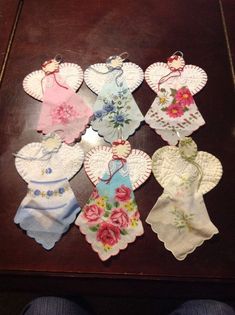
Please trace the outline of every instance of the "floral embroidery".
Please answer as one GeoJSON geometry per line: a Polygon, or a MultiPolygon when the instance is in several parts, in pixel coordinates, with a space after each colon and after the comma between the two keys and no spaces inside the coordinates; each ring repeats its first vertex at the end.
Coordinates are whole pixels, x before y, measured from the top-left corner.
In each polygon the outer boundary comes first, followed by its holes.
{"type": "Polygon", "coordinates": [[[169,93],[164,89],[159,90],[161,91],[161,96],[159,96],[159,104],[161,105],[165,105],[169,100],[169,93]]]}
{"type": "Polygon", "coordinates": [[[175,118],[183,116],[185,111],[187,111],[189,106],[194,103],[194,102],[193,98],[188,88],[186,87],[182,87],[182,88],[178,90],[174,89],[170,89],[171,93],[168,94],[167,91],[163,88],[160,90],[159,95],[158,103],[161,107],[162,105],[161,110],[166,112],[167,115],[172,118],[175,118]],[[165,106],[165,105],[170,102],[170,106],[165,106]]]}
{"type": "Polygon", "coordinates": [[[34,190],[29,188],[27,193],[33,197],[43,197],[50,198],[54,196],[54,197],[58,196],[62,196],[64,193],[70,189],[70,186],[68,185],[64,185],[64,186],[59,188],[56,190],[50,190],[44,191],[37,189],[34,190]]]}
{"type": "Polygon", "coordinates": [[[181,209],[179,209],[175,207],[173,211],[171,212],[174,216],[174,225],[180,230],[187,228],[189,230],[191,230],[191,222],[193,218],[194,215],[192,214],[187,214],[181,209]]]}
{"type": "Polygon", "coordinates": [[[37,196],[39,196],[41,194],[40,189],[39,191],[38,189],[34,191],[34,195],[37,196]]]}
{"type": "Polygon", "coordinates": [[[47,174],[51,174],[52,173],[52,169],[50,167],[46,169],[45,172],[47,174]]]}
{"type": "Polygon", "coordinates": [[[102,121],[105,116],[111,124],[112,123],[113,127],[116,128],[121,127],[119,126],[124,127],[124,124],[128,124],[132,121],[129,117],[128,110],[130,110],[130,108],[128,104],[131,100],[130,96],[128,94],[128,89],[123,89],[123,90],[117,93],[117,95],[113,94],[111,94],[111,101],[106,98],[101,98],[101,102],[104,104],[102,109],[94,112],[94,121],[97,120],[102,121]]]}
{"type": "Polygon", "coordinates": [[[104,104],[104,111],[107,113],[114,112],[116,108],[115,109],[114,103],[112,100],[109,104],[108,101],[105,106],[104,104]]]}
{"type": "Polygon", "coordinates": [[[97,189],[95,188],[93,191],[91,196],[90,199],[95,199],[99,198],[99,194],[97,189]]]}
{"type": "Polygon", "coordinates": [[[120,229],[117,227],[111,224],[104,222],[100,225],[98,232],[97,233],[97,240],[101,242],[105,245],[108,245],[111,246],[105,249],[109,249],[119,241],[120,237],[120,229]]]}
{"type": "Polygon", "coordinates": [[[96,199],[96,204],[100,207],[104,208],[106,204],[106,200],[105,202],[106,198],[102,197],[100,197],[96,199]]]}
{"type": "Polygon", "coordinates": [[[177,103],[175,104],[171,104],[171,105],[167,107],[166,112],[170,117],[174,118],[182,116],[184,113],[183,107],[179,104],[177,103]]]}
{"type": "Polygon", "coordinates": [[[94,120],[98,119],[102,121],[102,119],[107,113],[107,112],[103,110],[99,110],[95,112],[94,115],[94,120]]]}
{"type": "Polygon", "coordinates": [[[133,228],[137,227],[140,216],[139,212],[137,210],[133,216],[132,215],[131,221],[131,225],[133,228]]]}
{"type": "Polygon", "coordinates": [[[133,211],[134,210],[136,206],[136,202],[133,200],[131,201],[130,201],[124,204],[124,208],[129,212],[133,211]]]}
{"type": "Polygon", "coordinates": [[[66,124],[71,121],[75,118],[79,116],[78,112],[75,110],[74,106],[71,105],[64,102],[63,103],[59,105],[52,109],[51,113],[53,121],[53,123],[57,123],[66,124]]]}
{"type": "Polygon", "coordinates": [[[118,226],[121,230],[121,228],[125,228],[128,227],[129,223],[129,218],[126,212],[121,208],[118,208],[113,210],[111,215],[110,217],[110,221],[113,223],[111,224],[118,226]]]}
{"type": "Polygon", "coordinates": [[[103,250],[106,252],[112,250],[113,246],[118,243],[122,236],[128,235],[129,233],[128,229],[133,228],[137,228],[140,223],[140,218],[136,203],[133,197],[131,189],[124,185],[122,185],[115,189],[114,198],[110,199],[106,196],[100,196],[97,188],[95,188],[89,199],[87,203],[82,210],[81,219],[86,221],[89,225],[89,231],[96,233],[96,240],[102,243],[103,250]],[[131,216],[127,213],[135,211],[131,216]]]}
{"type": "Polygon", "coordinates": [[[175,95],[175,99],[178,104],[179,102],[182,106],[186,106],[189,105],[193,103],[193,98],[188,88],[184,87],[183,87],[177,91],[175,95]]]}
{"type": "Polygon", "coordinates": [[[115,190],[115,200],[122,202],[128,201],[131,197],[131,190],[130,188],[125,186],[126,185],[121,185],[120,187],[115,190]]]}
{"type": "Polygon", "coordinates": [[[103,215],[104,211],[101,207],[98,206],[93,204],[94,205],[86,205],[83,210],[83,214],[84,216],[88,221],[89,222],[97,222],[101,217],[103,215]]]}

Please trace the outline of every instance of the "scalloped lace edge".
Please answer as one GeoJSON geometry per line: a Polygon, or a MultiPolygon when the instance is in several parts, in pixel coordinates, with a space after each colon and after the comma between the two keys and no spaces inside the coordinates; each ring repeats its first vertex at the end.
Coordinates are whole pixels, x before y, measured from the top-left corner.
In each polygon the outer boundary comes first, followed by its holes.
{"type": "Polygon", "coordinates": [[[44,248],[44,249],[49,250],[53,249],[55,245],[69,229],[71,225],[75,220],[77,216],[81,211],[81,207],[79,207],[79,210],[73,214],[71,219],[69,223],[68,221],[68,225],[65,231],[59,235],[58,239],[55,240],[53,246],[49,246],[45,247],[45,245],[42,240],[30,234],[31,231],[27,230],[23,227],[22,226],[21,222],[16,222],[14,219],[15,224],[18,224],[21,228],[21,229],[25,231],[28,236],[33,239],[44,248]]]}
{"type": "MultiPolygon", "coordinates": [[[[144,233],[144,228],[142,232],[143,233],[134,236],[134,239],[128,242],[126,242],[125,247],[121,248],[118,248],[118,251],[116,253],[112,253],[111,255],[104,259],[105,258],[101,257],[99,251],[97,250],[93,247],[93,243],[88,240],[87,238],[87,234],[81,230],[80,224],[79,226],[77,226],[79,229],[81,233],[82,234],[84,235],[86,240],[91,246],[93,251],[98,254],[99,258],[103,261],[105,261],[117,255],[118,255],[121,250],[125,250],[129,244],[133,243],[135,242],[137,237],[142,236],[144,233]]],[[[143,224],[142,225],[143,227],[143,224]]]]}
{"type": "Polygon", "coordinates": [[[146,220],[147,223],[150,224],[152,230],[156,233],[159,240],[163,243],[165,248],[171,252],[176,259],[180,261],[184,260],[187,256],[189,254],[195,251],[196,248],[201,246],[205,241],[210,239],[215,235],[219,233],[219,231],[211,233],[208,237],[203,239],[200,243],[196,244],[191,250],[187,251],[187,253],[181,258],[177,258],[174,253],[169,247],[167,243],[161,238],[159,234],[154,227],[154,224],[152,224],[146,220]]]}

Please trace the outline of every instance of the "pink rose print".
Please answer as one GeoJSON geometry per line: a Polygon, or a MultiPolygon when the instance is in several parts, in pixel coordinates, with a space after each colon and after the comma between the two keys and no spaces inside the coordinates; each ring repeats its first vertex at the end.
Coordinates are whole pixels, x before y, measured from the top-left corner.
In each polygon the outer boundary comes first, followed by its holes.
{"type": "Polygon", "coordinates": [[[125,186],[126,185],[121,185],[120,187],[115,190],[115,200],[123,202],[130,200],[131,196],[131,190],[130,188],[125,186]]]}
{"type": "Polygon", "coordinates": [[[194,101],[192,96],[188,88],[184,88],[184,87],[180,89],[179,89],[176,94],[175,97],[176,102],[181,104],[182,106],[186,106],[192,104],[194,101]]]}
{"type": "Polygon", "coordinates": [[[136,211],[133,216],[133,218],[137,219],[137,221],[140,217],[140,215],[139,211],[136,211]]]}
{"type": "Polygon", "coordinates": [[[120,232],[119,228],[111,224],[105,222],[101,224],[99,229],[97,233],[97,240],[101,242],[105,245],[113,246],[114,245],[119,241],[120,237],[120,232]]]}
{"type": "Polygon", "coordinates": [[[95,188],[92,193],[90,199],[95,199],[99,198],[99,194],[97,189],[95,188]]]}
{"type": "Polygon", "coordinates": [[[126,212],[121,208],[118,208],[113,210],[111,215],[110,218],[111,221],[114,225],[119,227],[120,228],[124,228],[128,227],[129,223],[129,218],[126,212]]]}
{"type": "Polygon", "coordinates": [[[171,105],[167,107],[166,112],[170,117],[175,118],[182,116],[184,113],[183,107],[179,104],[177,103],[175,104],[171,104],[171,105]]]}
{"type": "Polygon", "coordinates": [[[94,205],[86,205],[83,209],[83,214],[86,219],[90,222],[97,222],[103,214],[104,212],[104,210],[96,205],[92,204],[94,205]]]}
{"type": "Polygon", "coordinates": [[[79,116],[79,115],[73,106],[64,102],[60,105],[56,106],[52,111],[51,115],[54,122],[59,123],[65,124],[77,117],[79,116]]]}

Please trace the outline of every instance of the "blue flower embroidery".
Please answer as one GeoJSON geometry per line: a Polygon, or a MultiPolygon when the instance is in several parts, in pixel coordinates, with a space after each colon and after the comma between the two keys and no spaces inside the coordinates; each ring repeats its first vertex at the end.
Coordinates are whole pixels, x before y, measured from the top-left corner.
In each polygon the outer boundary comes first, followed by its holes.
{"type": "Polygon", "coordinates": [[[46,174],[51,174],[52,173],[52,169],[50,168],[48,168],[45,170],[46,174]]]}
{"type": "Polygon", "coordinates": [[[34,191],[34,195],[37,196],[39,196],[41,194],[40,189],[39,191],[38,189],[34,191]]]}
{"type": "Polygon", "coordinates": [[[53,195],[53,191],[52,190],[48,190],[47,192],[47,196],[49,196],[49,197],[53,195]]]}
{"type": "Polygon", "coordinates": [[[95,117],[93,118],[98,119],[102,119],[107,113],[107,112],[103,110],[99,110],[95,112],[94,113],[94,114],[95,117]]]}
{"type": "Polygon", "coordinates": [[[115,109],[115,108],[113,100],[112,102],[108,103],[106,103],[103,107],[104,111],[108,112],[106,113],[110,113],[116,110],[115,109]]]}
{"type": "Polygon", "coordinates": [[[119,114],[118,113],[115,117],[114,115],[114,121],[117,123],[121,124],[125,121],[125,117],[123,115],[119,114]]]}
{"type": "Polygon", "coordinates": [[[59,190],[59,194],[63,194],[65,191],[66,190],[62,187],[60,188],[59,188],[58,192],[59,190]]]}

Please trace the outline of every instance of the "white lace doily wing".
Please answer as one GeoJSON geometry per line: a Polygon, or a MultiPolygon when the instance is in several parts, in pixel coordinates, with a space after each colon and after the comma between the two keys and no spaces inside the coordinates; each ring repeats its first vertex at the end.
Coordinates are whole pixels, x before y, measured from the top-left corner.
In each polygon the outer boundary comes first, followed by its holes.
{"type": "MultiPolygon", "coordinates": [[[[174,84],[176,82],[181,82],[183,86],[185,84],[189,89],[192,95],[193,95],[200,91],[206,84],[208,78],[206,72],[198,66],[192,65],[185,65],[180,77],[171,78],[167,82],[168,85],[174,84]]],[[[145,72],[145,79],[146,81],[153,91],[157,93],[158,83],[160,79],[170,73],[170,70],[166,63],[160,62],[156,62],[148,67],[145,72]]]]}
{"type": "MultiPolygon", "coordinates": [[[[37,70],[32,72],[25,77],[23,81],[23,87],[26,93],[38,100],[41,101],[43,100],[43,96],[42,85],[45,90],[45,86],[46,80],[42,80],[45,76],[45,74],[43,70],[37,70]]],[[[83,79],[83,72],[80,66],[76,64],[72,63],[62,63],[59,67],[60,70],[59,73],[63,81],[67,84],[75,91],[79,88],[82,83],[83,79]]]]}
{"type": "Polygon", "coordinates": [[[80,169],[82,166],[84,159],[84,152],[81,147],[78,143],[74,144],[73,146],[62,143],[62,145],[57,154],[52,158],[59,162],[60,168],[62,168],[62,172],[68,180],[72,178],[80,169]]]}
{"type": "Polygon", "coordinates": [[[203,177],[199,190],[202,194],[204,194],[208,192],[214,188],[217,185],[221,178],[223,173],[222,165],[219,159],[207,152],[201,151],[199,151],[195,160],[195,162],[199,164],[201,166],[203,174],[203,177]]]}
{"type": "MultiPolygon", "coordinates": [[[[112,158],[112,148],[105,146],[101,146],[94,148],[88,152],[85,158],[84,164],[85,170],[88,176],[94,185],[97,185],[101,176],[108,170],[108,166],[109,162],[112,158]]],[[[145,152],[138,150],[133,149],[127,159],[127,163],[130,179],[134,190],[144,183],[151,174],[151,163],[152,165],[151,159],[145,152]]]]}
{"type": "MultiPolygon", "coordinates": [[[[84,71],[84,80],[87,85],[94,93],[99,94],[106,80],[108,74],[101,74],[97,72],[103,72],[103,73],[107,72],[107,68],[105,63],[98,63],[92,65],[84,71]],[[95,70],[91,69],[94,68],[95,70]]],[[[142,82],[144,78],[144,73],[142,69],[137,65],[133,63],[129,62],[124,62],[122,67],[123,71],[123,76],[127,84],[127,85],[131,92],[132,92],[139,87],[139,86],[142,82]]]]}
{"type": "Polygon", "coordinates": [[[63,143],[58,153],[54,153],[49,160],[49,156],[44,155],[41,143],[37,143],[30,143],[24,146],[17,154],[15,160],[15,165],[18,172],[23,179],[28,182],[33,179],[35,180],[40,179],[48,179],[46,174],[42,173],[42,171],[49,167],[52,169],[52,174],[50,175],[50,179],[57,179],[59,175],[70,179],[78,172],[82,165],[84,158],[84,153],[79,144],[75,144],[74,146],[69,146],[63,143]]]}
{"type": "Polygon", "coordinates": [[[152,157],[152,171],[156,179],[163,188],[165,188],[168,184],[175,173],[176,172],[176,168],[175,166],[178,160],[178,148],[173,146],[165,146],[155,151],[155,152],[152,157]]]}
{"type": "Polygon", "coordinates": [[[99,181],[99,179],[105,172],[108,168],[108,164],[109,162],[112,158],[112,151],[111,147],[103,146],[99,146],[92,149],[87,153],[85,157],[84,164],[85,170],[89,178],[95,186],[96,185],[97,185],[99,181]]]}
{"type": "MultiPolygon", "coordinates": [[[[159,183],[164,189],[175,175],[181,175],[185,172],[195,171],[195,166],[185,160],[181,158],[178,148],[173,146],[166,146],[159,149],[153,154],[152,161],[152,170],[155,177],[159,183]]],[[[222,175],[222,166],[220,162],[216,157],[209,153],[201,151],[199,151],[195,160],[196,163],[198,163],[202,170],[203,175],[201,183],[198,192],[204,194],[214,188],[218,183],[222,175]]]]}
{"type": "Polygon", "coordinates": [[[148,178],[151,174],[152,168],[152,163],[151,159],[146,153],[142,151],[137,149],[133,149],[127,159],[127,163],[131,182],[134,190],[136,189],[144,183],[148,178]]]}

